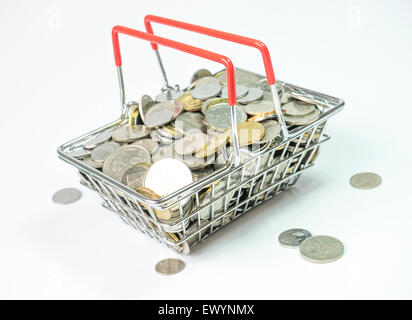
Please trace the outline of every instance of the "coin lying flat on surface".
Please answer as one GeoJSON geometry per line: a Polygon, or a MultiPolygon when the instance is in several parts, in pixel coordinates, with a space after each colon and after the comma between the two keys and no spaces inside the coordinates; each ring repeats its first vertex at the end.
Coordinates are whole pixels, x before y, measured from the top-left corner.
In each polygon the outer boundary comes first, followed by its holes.
{"type": "MultiPolygon", "coordinates": [[[[261,140],[261,139],[264,135],[265,131],[264,126],[258,122],[239,122],[237,125],[238,136],[239,144],[240,146],[244,146],[252,144],[257,142],[261,140]]],[[[232,137],[231,133],[231,129],[232,128],[228,129],[229,133],[228,134],[230,142],[232,137]]]]}
{"type": "Polygon", "coordinates": [[[199,79],[192,83],[190,87],[194,87],[199,86],[212,84],[219,85],[220,87],[220,82],[217,78],[210,76],[206,76],[208,77],[203,77],[199,79]]]}
{"type": "Polygon", "coordinates": [[[108,156],[113,153],[116,149],[120,148],[120,145],[115,142],[111,141],[106,143],[105,143],[95,148],[91,153],[91,159],[97,162],[103,163],[108,156]]]}
{"type": "Polygon", "coordinates": [[[275,120],[265,120],[261,122],[259,122],[263,125],[264,129],[264,133],[265,131],[263,138],[258,142],[261,143],[265,143],[270,141],[276,138],[279,134],[281,130],[280,124],[275,120]]]}
{"type": "Polygon", "coordinates": [[[359,173],[354,175],[350,178],[350,182],[351,186],[357,189],[366,190],[372,189],[377,187],[381,184],[382,180],[380,176],[374,173],[369,172],[365,172],[363,173],[359,173]]]}
{"type": "Polygon", "coordinates": [[[278,239],[281,245],[290,248],[294,248],[299,247],[299,246],[303,241],[312,236],[310,232],[304,229],[294,228],[296,229],[290,229],[285,231],[280,234],[278,239]]]}
{"type": "MultiPolygon", "coordinates": [[[[241,85],[236,85],[236,97],[239,99],[246,96],[249,91],[249,88],[241,85]]],[[[228,88],[229,87],[225,86],[222,88],[222,92],[221,97],[223,98],[227,98],[228,96],[228,88]]]]}
{"type": "Polygon", "coordinates": [[[295,100],[296,101],[289,102],[282,106],[282,110],[284,111],[286,115],[293,116],[303,116],[311,113],[315,111],[316,107],[314,104],[311,104],[306,102],[295,100]]]}
{"type": "Polygon", "coordinates": [[[173,258],[168,258],[170,259],[165,259],[158,262],[155,267],[156,272],[157,272],[164,275],[172,275],[180,272],[184,269],[185,265],[185,264],[182,260],[173,258]]]}
{"type": "Polygon", "coordinates": [[[136,164],[141,163],[151,163],[151,157],[149,152],[144,147],[137,145],[126,145],[116,150],[106,158],[103,168],[103,172],[114,179],[120,181],[122,176],[126,170],[136,164]]]}
{"type": "Polygon", "coordinates": [[[272,101],[263,100],[261,101],[256,101],[243,106],[243,108],[247,114],[252,115],[257,115],[267,113],[273,113],[275,109],[275,107],[272,101]]]}
{"type": "Polygon", "coordinates": [[[204,158],[209,156],[217,152],[219,148],[220,148],[226,145],[229,137],[228,132],[229,134],[229,129],[227,132],[211,137],[209,137],[207,143],[200,150],[196,152],[195,157],[200,158],[204,158]]]}
{"type": "Polygon", "coordinates": [[[182,155],[187,155],[192,154],[197,151],[199,150],[205,145],[207,141],[207,137],[205,134],[201,133],[197,133],[195,134],[189,134],[184,137],[181,139],[175,142],[174,147],[177,154],[182,155]]]}
{"type": "Polygon", "coordinates": [[[151,155],[152,154],[155,153],[158,147],[158,142],[152,139],[141,139],[132,143],[132,145],[140,145],[149,151],[151,155]]]}
{"type": "Polygon", "coordinates": [[[197,113],[187,112],[178,116],[175,121],[175,129],[178,133],[183,134],[192,134],[202,132],[206,132],[206,125],[204,121],[204,115],[200,113],[197,113]]]}
{"type": "Polygon", "coordinates": [[[120,142],[132,142],[138,139],[148,136],[150,132],[149,128],[143,125],[133,125],[135,126],[124,125],[115,130],[112,135],[112,139],[115,141],[120,142]]]}
{"type": "Polygon", "coordinates": [[[54,203],[61,204],[70,204],[80,199],[81,197],[81,193],[78,189],[72,188],[65,188],[60,190],[53,194],[52,199],[54,203]]]}
{"type": "Polygon", "coordinates": [[[263,91],[259,88],[248,88],[248,92],[244,97],[237,99],[237,102],[241,104],[246,104],[262,99],[263,95],[263,91]]]}
{"type": "Polygon", "coordinates": [[[90,157],[83,159],[83,162],[87,165],[93,168],[98,169],[102,168],[103,166],[103,162],[99,162],[95,161],[90,157]]]}
{"type": "Polygon", "coordinates": [[[198,99],[204,100],[217,96],[221,91],[221,86],[217,84],[206,84],[202,85],[198,85],[193,89],[192,89],[190,93],[193,98],[198,99]]]}
{"type": "Polygon", "coordinates": [[[199,69],[192,75],[191,80],[190,82],[193,83],[198,80],[207,77],[212,77],[212,73],[209,70],[205,69],[199,69]]]}
{"type": "Polygon", "coordinates": [[[185,94],[178,98],[177,100],[183,103],[184,110],[187,111],[197,111],[201,110],[202,104],[202,100],[193,98],[190,94],[185,94]]]}
{"type": "Polygon", "coordinates": [[[300,251],[303,257],[310,261],[319,263],[323,263],[332,262],[338,259],[343,255],[344,251],[344,247],[341,241],[331,236],[320,235],[308,238],[301,243],[300,247],[300,251]]]}
{"type": "Polygon", "coordinates": [[[106,142],[111,139],[112,133],[110,132],[103,132],[99,134],[98,134],[93,138],[89,140],[84,144],[84,148],[87,149],[93,149],[105,142],[106,142]]]}
{"type": "MultiPolygon", "coordinates": [[[[230,108],[236,108],[236,118],[237,122],[245,122],[247,119],[247,115],[239,105],[231,106],[226,102],[221,101],[217,100],[213,106],[209,107],[206,114],[205,120],[212,128],[216,130],[223,131],[231,127],[231,112],[230,108]]],[[[221,100],[226,100],[225,98],[221,100]]]]}
{"type": "Polygon", "coordinates": [[[162,109],[164,110],[159,110],[151,112],[147,114],[146,113],[144,124],[150,128],[158,127],[164,125],[168,123],[173,119],[174,115],[172,111],[167,109],[162,109]]]}
{"type": "Polygon", "coordinates": [[[316,109],[314,111],[308,114],[300,116],[291,116],[284,114],[283,116],[286,123],[293,125],[304,125],[309,124],[315,121],[319,118],[320,114],[320,110],[316,109]]]}

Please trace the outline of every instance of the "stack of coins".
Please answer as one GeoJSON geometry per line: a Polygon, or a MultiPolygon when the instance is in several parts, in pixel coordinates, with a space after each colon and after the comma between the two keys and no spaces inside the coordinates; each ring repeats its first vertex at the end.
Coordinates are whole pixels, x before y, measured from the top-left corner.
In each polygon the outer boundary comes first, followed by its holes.
{"type": "MultiPolygon", "coordinates": [[[[201,191],[196,207],[191,198],[181,200],[179,205],[153,209],[142,203],[143,210],[152,216],[155,215],[171,238],[177,241],[181,238],[183,229],[188,229],[198,220],[204,223],[221,215],[230,202],[245,196],[251,192],[242,192],[252,186],[247,184],[237,192],[231,192],[214,203],[213,210],[207,204],[215,198],[224,195],[228,184],[235,186],[242,178],[248,178],[268,167],[269,154],[265,154],[259,164],[247,161],[251,160],[250,151],[257,151],[280,140],[280,126],[277,121],[271,92],[266,79],[246,71],[236,69],[236,82],[237,104],[229,107],[227,95],[226,71],[214,75],[204,68],[195,72],[186,90],[168,89],[152,99],[149,95],[143,95],[139,102],[128,103],[128,115],[121,125],[112,131],[100,132],[70,154],[95,170],[99,170],[149,199],[160,199],[208,176],[226,165],[231,151],[231,108],[235,108],[238,124],[238,137],[242,152],[241,163],[249,162],[243,172],[239,171],[231,175],[231,181],[221,180],[201,191]],[[198,205],[206,207],[192,219],[186,219],[184,223],[175,223],[192,212],[198,205]]],[[[316,106],[290,97],[279,88],[285,120],[292,127],[311,123],[319,117],[320,112],[316,106]]],[[[275,176],[268,174],[253,186],[252,195],[294,170],[294,160],[287,169],[285,163],[280,167],[275,176]]],[[[277,150],[273,158],[278,159],[284,150],[277,150]]],[[[215,224],[226,223],[223,218],[215,224]]]]}

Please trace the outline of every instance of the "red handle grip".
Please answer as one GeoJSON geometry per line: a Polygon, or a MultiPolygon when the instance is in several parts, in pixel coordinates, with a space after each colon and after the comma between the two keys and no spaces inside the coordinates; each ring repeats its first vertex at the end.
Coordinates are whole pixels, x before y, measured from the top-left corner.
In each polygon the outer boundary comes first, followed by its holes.
{"type": "MultiPolygon", "coordinates": [[[[263,42],[255,39],[245,37],[230,33],[225,32],[196,25],[174,20],[152,15],[147,15],[144,19],[145,28],[148,33],[154,34],[151,24],[152,21],[157,23],[175,27],[186,30],[206,35],[252,47],[257,48],[261,52],[265,69],[267,80],[269,85],[274,85],[276,82],[269,50],[263,42]]],[[[152,42],[151,45],[154,50],[157,50],[158,46],[152,42]]]]}
{"type": "Polygon", "coordinates": [[[233,63],[228,57],[206,50],[175,41],[144,32],[121,26],[115,26],[112,30],[112,37],[115,60],[116,66],[120,67],[122,64],[119,41],[118,34],[120,33],[145,40],[157,45],[158,44],[185,52],[194,55],[217,62],[218,63],[223,64],[227,71],[228,89],[228,104],[232,106],[236,105],[236,99],[235,76],[233,63]]]}

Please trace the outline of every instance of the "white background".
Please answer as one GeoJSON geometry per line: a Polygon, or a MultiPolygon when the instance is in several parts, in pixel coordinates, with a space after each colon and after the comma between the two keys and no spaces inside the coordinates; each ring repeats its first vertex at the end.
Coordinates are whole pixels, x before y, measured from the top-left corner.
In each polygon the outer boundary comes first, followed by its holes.
{"type": "MultiPolygon", "coordinates": [[[[408,1],[218,1],[31,1],[1,0],[0,5],[1,48],[0,53],[1,151],[0,298],[116,298],[158,299],[252,298],[273,299],[298,298],[412,298],[411,201],[410,187],[411,141],[411,104],[412,2],[408,1]],[[328,133],[333,137],[322,149],[315,167],[302,176],[295,188],[262,205],[215,234],[189,256],[179,256],[187,263],[184,272],[166,278],[155,273],[154,266],[160,259],[179,255],[122,223],[115,215],[100,206],[101,200],[97,195],[79,185],[76,170],[57,158],[57,146],[119,117],[119,95],[111,41],[111,28],[117,24],[142,29],[145,14],[156,14],[261,39],[269,46],[278,79],[344,99],[347,107],[329,122],[328,133]],[[303,259],[297,250],[283,248],[277,242],[278,233],[293,227],[303,227],[315,234],[328,234],[338,238],[345,244],[345,254],[339,261],[323,265],[313,264],[303,259]],[[350,175],[364,171],[378,172],[384,180],[379,188],[367,191],[354,190],[349,184],[350,175]],[[52,194],[62,187],[78,187],[83,193],[81,200],[69,206],[58,206],[51,201],[52,194]]],[[[153,95],[160,89],[161,79],[154,55],[147,42],[121,37],[128,100],[137,99],[145,93],[153,95]]],[[[156,33],[228,55],[237,66],[263,73],[262,63],[257,50],[155,25],[156,33]]],[[[186,86],[193,71],[203,66],[215,71],[221,67],[163,48],[162,54],[171,82],[186,86]]]]}

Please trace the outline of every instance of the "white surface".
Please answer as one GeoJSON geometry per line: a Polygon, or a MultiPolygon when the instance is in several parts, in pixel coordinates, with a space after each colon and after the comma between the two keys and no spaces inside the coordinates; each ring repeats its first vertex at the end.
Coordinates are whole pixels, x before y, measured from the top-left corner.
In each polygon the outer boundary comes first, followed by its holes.
{"type": "MultiPolygon", "coordinates": [[[[232,5],[224,1],[9,1],[0,2],[1,58],[1,133],[2,137],[1,172],[2,209],[0,228],[0,298],[282,298],[412,298],[411,202],[410,194],[411,132],[409,128],[412,114],[410,98],[412,3],[407,1],[269,1],[262,7],[256,5],[261,2],[234,1],[235,14],[227,17],[232,5]],[[113,120],[119,115],[118,89],[110,36],[111,27],[117,24],[143,29],[143,16],[148,13],[161,15],[258,38],[265,42],[271,51],[276,75],[282,80],[342,98],[346,101],[346,108],[329,122],[328,133],[333,137],[322,149],[315,168],[304,174],[296,187],[261,206],[214,235],[191,255],[182,257],[187,265],[184,271],[172,277],[159,276],[153,269],[157,260],[178,255],[123,224],[115,215],[102,208],[98,196],[79,185],[75,169],[57,159],[56,146],[113,120]],[[296,250],[285,249],[276,242],[279,233],[291,227],[303,227],[315,234],[328,234],[339,238],[345,244],[345,256],[335,263],[320,265],[305,261],[296,250]],[[351,174],[371,170],[382,175],[383,184],[375,190],[361,191],[351,188],[348,182],[351,174]],[[81,200],[69,206],[58,206],[51,202],[52,193],[63,187],[79,187],[83,193],[81,200]]],[[[154,55],[148,44],[138,40],[121,37],[129,101],[147,93],[154,95],[160,87],[161,79],[154,55]]],[[[263,68],[257,51],[155,25],[155,32],[226,54],[239,66],[262,73],[263,68]]],[[[220,67],[166,49],[161,51],[171,81],[187,85],[193,70],[205,66],[215,71],[220,67]]]]}

